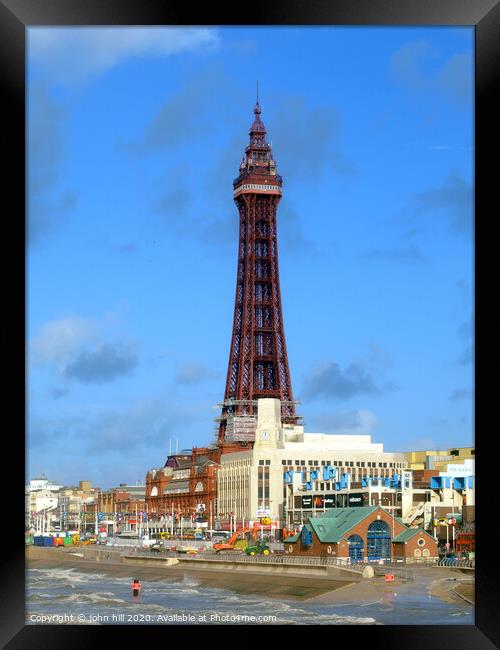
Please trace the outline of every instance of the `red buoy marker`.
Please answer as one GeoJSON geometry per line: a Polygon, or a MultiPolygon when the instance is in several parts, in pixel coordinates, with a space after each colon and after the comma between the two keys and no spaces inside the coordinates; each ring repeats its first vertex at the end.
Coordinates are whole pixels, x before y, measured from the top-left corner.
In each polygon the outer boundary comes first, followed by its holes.
{"type": "Polygon", "coordinates": [[[139,593],[141,588],[141,584],[139,580],[135,578],[132,584],[132,589],[133,595],[134,597],[139,596],[139,593]]]}

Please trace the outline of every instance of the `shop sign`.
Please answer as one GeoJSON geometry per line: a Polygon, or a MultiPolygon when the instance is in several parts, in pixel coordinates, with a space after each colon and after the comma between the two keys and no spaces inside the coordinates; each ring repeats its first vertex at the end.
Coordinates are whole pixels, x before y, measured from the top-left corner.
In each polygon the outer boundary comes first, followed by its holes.
{"type": "Polygon", "coordinates": [[[335,507],[335,503],[336,497],[334,494],[327,494],[325,495],[324,496],[324,505],[326,508],[330,508],[335,507]]]}
{"type": "Polygon", "coordinates": [[[363,506],[363,494],[359,494],[355,493],[357,494],[349,494],[348,497],[348,503],[349,507],[358,507],[363,506]]]}
{"type": "Polygon", "coordinates": [[[270,509],[261,508],[257,510],[257,518],[259,519],[262,517],[270,517],[271,513],[270,509]]]}
{"type": "Polygon", "coordinates": [[[301,501],[302,509],[312,509],[312,505],[313,501],[312,499],[312,495],[301,496],[301,501]]]}

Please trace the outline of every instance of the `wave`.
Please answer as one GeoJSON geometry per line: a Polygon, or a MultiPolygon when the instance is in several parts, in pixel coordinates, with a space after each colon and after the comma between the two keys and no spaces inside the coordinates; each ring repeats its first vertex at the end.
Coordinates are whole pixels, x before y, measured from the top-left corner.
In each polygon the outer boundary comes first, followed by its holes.
{"type": "Polygon", "coordinates": [[[69,595],[66,599],[67,602],[86,603],[104,605],[111,605],[115,604],[120,605],[127,602],[123,599],[117,598],[115,594],[107,592],[87,593],[82,592],[69,595]]]}
{"type": "Polygon", "coordinates": [[[80,573],[71,568],[67,569],[51,568],[46,569],[30,569],[29,571],[38,572],[38,576],[33,576],[36,582],[44,581],[48,580],[66,583],[73,588],[75,584],[89,583],[97,580],[101,580],[107,578],[106,574],[90,573],[80,573]]]}

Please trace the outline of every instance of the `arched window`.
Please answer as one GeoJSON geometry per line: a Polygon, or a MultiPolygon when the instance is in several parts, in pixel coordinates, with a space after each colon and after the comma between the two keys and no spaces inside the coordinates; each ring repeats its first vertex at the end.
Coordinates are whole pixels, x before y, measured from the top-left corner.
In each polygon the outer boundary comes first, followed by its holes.
{"type": "Polygon", "coordinates": [[[158,494],[158,489],[155,485],[151,490],[150,496],[153,497],[157,496],[158,494]]]}
{"type": "Polygon", "coordinates": [[[359,562],[363,560],[363,539],[358,535],[351,535],[348,539],[349,551],[349,555],[351,562],[359,562]]]}
{"type": "Polygon", "coordinates": [[[391,556],[391,537],[388,524],[382,520],[375,520],[369,525],[367,533],[367,553],[369,561],[384,560],[390,560],[391,556]]]}

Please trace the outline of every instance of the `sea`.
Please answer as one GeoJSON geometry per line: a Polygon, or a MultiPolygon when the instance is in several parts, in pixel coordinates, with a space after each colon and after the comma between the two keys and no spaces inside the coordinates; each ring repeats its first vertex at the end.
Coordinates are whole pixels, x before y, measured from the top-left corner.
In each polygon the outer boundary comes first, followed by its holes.
{"type": "Polygon", "coordinates": [[[135,598],[130,590],[133,577],[118,577],[101,573],[81,572],[73,568],[27,569],[26,590],[26,624],[31,625],[208,625],[225,624],[358,625],[445,625],[474,625],[474,608],[466,603],[450,604],[429,595],[424,584],[404,592],[388,588],[376,601],[359,604],[349,602],[332,604],[282,598],[270,598],[257,595],[241,594],[225,589],[202,586],[191,576],[175,582],[141,580],[141,594],[135,598]]]}

